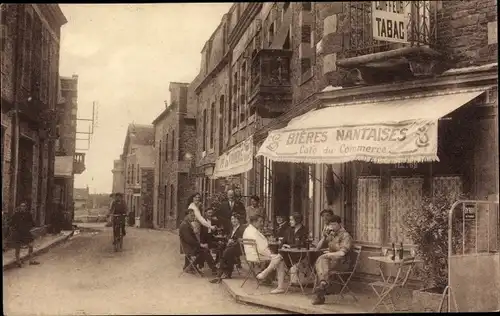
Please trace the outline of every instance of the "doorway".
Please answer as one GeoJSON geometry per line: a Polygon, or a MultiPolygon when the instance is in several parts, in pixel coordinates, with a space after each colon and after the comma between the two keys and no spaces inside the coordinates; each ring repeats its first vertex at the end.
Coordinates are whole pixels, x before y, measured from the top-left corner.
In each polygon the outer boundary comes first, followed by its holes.
{"type": "Polygon", "coordinates": [[[26,201],[30,206],[34,202],[32,194],[33,182],[33,162],[34,142],[28,138],[22,137],[19,140],[19,157],[18,155],[19,163],[18,168],[17,191],[17,195],[16,206],[18,206],[22,201],[26,201]]]}

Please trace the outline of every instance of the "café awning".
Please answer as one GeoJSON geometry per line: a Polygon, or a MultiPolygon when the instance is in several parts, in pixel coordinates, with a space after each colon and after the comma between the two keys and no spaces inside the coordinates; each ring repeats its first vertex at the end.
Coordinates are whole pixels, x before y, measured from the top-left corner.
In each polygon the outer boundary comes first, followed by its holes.
{"type": "Polygon", "coordinates": [[[221,178],[243,173],[248,171],[253,168],[253,159],[254,151],[253,136],[250,136],[249,138],[233,147],[223,154],[216,159],[215,167],[213,173],[211,177],[213,179],[221,178]]]}
{"type": "Polygon", "coordinates": [[[412,96],[396,100],[360,103],[347,105],[331,105],[321,109],[312,111],[291,120],[286,127],[270,132],[257,154],[275,161],[301,163],[342,163],[357,160],[378,163],[399,163],[439,161],[437,154],[438,120],[483,93],[487,88],[474,90],[449,92],[430,96],[412,96]]]}

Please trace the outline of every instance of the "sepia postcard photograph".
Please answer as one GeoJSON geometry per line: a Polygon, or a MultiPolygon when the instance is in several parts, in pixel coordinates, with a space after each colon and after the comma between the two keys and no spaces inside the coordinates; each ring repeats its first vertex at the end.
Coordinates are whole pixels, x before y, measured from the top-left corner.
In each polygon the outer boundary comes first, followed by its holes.
{"type": "Polygon", "coordinates": [[[498,5],[496,0],[411,1],[82,3],[1,3],[1,182],[3,285],[3,316],[135,315],[322,314],[500,312],[499,122],[498,117],[498,5]]]}

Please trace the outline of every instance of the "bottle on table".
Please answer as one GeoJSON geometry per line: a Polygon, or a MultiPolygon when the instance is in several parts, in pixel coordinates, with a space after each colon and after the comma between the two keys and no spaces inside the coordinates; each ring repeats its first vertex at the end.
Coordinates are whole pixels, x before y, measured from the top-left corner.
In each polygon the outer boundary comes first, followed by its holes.
{"type": "Polygon", "coordinates": [[[395,261],[396,251],[395,247],[395,243],[392,243],[392,249],[391,260],[394,261],[395,261]]]}
{"type": "Polygon", "coordinates": [[[400,245],[399,254],[399,259],[402,260],[403,258],[404,252],[403,248],[403,244],[401,241],[400,245]]]}

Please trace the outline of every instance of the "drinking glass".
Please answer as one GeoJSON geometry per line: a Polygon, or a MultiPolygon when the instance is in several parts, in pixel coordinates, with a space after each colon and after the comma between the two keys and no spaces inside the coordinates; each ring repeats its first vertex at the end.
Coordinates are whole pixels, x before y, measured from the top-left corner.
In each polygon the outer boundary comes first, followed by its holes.
{"type": "Polygon", "coordinates": [[[383,257],[384,256],[388,256],[389,254],[388,250],[389,252],[389,249],[387,248],[382,248],[383,257]]]}
{"type": "Polygon", "coordinates": [[[413,247],[410,251],[410,253],[411,257],[415,257],[416,255],[416,251],[413,247]]]}

